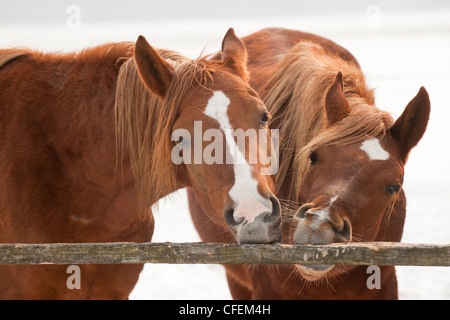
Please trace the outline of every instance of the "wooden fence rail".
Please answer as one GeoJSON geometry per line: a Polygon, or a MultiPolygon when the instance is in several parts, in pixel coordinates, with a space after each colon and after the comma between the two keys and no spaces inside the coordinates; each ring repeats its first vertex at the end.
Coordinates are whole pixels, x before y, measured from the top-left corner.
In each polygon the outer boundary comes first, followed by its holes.
{"type": "Polygon", "coordinates": [[[305,264],[358,265],[450,266],[450,245],[414,244],[408,244],[384,242],[372,242],[368,243],[357,243],[322,245],[296,245],[274,244],[265,245],[210,243],[85,243],[63,244],[0,244],[0,265],[21,264],[131,264],[154,263],[185,264],[305,264]]]}

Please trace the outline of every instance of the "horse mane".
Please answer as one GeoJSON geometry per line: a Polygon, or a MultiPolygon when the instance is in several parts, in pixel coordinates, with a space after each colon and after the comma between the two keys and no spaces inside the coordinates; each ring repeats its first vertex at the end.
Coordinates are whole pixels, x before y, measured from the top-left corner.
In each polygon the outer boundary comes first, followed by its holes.
{"type": "Polygon", "coordinates": [[[116,132],[116,137],[119,163],[123,161],[124,152],[128,152],[138,194],[140,206],[144,209],[148,208],[158,200],[177,188],[177,166],[171,162],[171,151],[173,147],[171,139],[172,128],[184,99],[188,98],[188,92],[206,86],[207,82],[212,80],[212,75],[219,66],[219,62],[207,61],[205,56],[192,60],[174,51],[159,49],[159,54],[175,68],[174,78],[163,100],[149,91],[141,80],[133,57],[127,58],[120,68],[117,83],[115,106],[116,132]]]}
{"type": "Polygon", "coordinates": [[[281,148],[282,152],[279,170],[277,176],[277,184],[278,192],[288,174],[293,177],[288,188],[288,195],[290,199],[296,199],[305,174],[309,167],[309,155],[320,146],[335,144],[343,145],[358,142],[385,134],[387,130],[393,123],[392,117],[387,113],[375,107],[374,91],[366,86],[364,75],[358,65],[351,61],[347,61],[317,45],[309,41],[300,42],[291,49],[277,67],[277,71],[271,79],[271,88],[266,96],[265,101],[275,121],[280,124],[281,148]],[[327,127],[324,101],[327,90],[334,80],[339,71],[343,73],[344,92],[352,111],[344,120],[327,127]]]}

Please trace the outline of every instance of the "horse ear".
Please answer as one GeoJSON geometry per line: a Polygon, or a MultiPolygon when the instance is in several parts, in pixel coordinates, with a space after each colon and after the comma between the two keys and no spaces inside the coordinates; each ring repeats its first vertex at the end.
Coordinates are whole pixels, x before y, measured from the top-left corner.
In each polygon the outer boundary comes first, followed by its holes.
{"type": "Polygon", "coordinates": [[[135,60],[140,77],[148,89],[153,93],[164,99],[165,95],[173,78],[174,72],[173,67],[162,58],[153,47],[149,44],[145,38],[141,35],[136,41],[134,54],[135,60]]]}
{"type": "Polygon", "coordinates": [[[343,88],[343,84],[342,73],[338,72],[332,85],[329,87],[325,97],[325,106],[328,123],[328,126],[340,121],[346,117],[351,111],[349,104],[344,94],[343,88]]]}
{"type": "Polygon", "coordinates": [[[391,136],[397,139],[401,145],[405,163],[410,150],[421,140],[428,123],[430,111],[430,102],[428,94],[425,88],[422,86],[416,96],[409,102],[401,116],[396,121],[394,125],[390,128],[391,136]]]}
{"type": "Polygon", "coordinates": [[[244,81],[248,82],[249,78],[247,68],[247,51],[243,42],[237,37],[233,28],[230,28],[227,32],[222,42],[222,60],[225,66],[230,68],[236,72],[244,81]]]}

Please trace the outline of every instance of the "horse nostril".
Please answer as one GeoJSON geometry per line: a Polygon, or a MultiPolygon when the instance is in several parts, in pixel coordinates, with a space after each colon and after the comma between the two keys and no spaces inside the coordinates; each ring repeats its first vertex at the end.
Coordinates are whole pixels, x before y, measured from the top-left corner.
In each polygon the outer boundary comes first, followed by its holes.
{"type": "Polygon", "coordinates": [[[277,198],[272,195],[270,198],[269,198],[272,204],[272,212],[264,217],[264,221],[267,222],[273,222],[279,220],[281,216],[281,207],[279,202],[277,198]]]}
{"type": "Polygon", "coordinates": [[[294,218],[298,219],[302,219],[306,218],[306,214],[308,211],[309,210],[314,207],[311,203],[307,203],[307,204],[302,205],[295,214],[294,217],[294,218]]]}
{"type": "Polygon", "coordinates": [[[346,242],[351,241],[352,235],[352,229],[350,221],[345,217],[343,217],[342,220],[343,223],[341,228],[337,228],[333,227],[333,229],[338,237],[341,239],[339,240],[346,242]]]}
{"type": "Polygon", "coordinates": [[[236,220],[234,217],[234,209],[232,208],[228,208],[224,210],[224,217],[227,224],[231,227],[235,227],[242,223],[244,219],[242,218],[237,221],[236,220]]]}

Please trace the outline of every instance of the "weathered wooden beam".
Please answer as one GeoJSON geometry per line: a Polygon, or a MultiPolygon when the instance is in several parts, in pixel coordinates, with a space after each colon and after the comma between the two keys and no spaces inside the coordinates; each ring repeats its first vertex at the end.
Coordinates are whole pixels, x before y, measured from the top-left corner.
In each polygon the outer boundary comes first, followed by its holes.
{"type": "Polygon", "coordinates": [[[274,244],[265,245],[210,243],[97,243],[51,244],[0,244],[0,265],[19,264],[131,264],[154,263],[183,264],[305,264],[356,265],[397,265],[420,266],[450,266],[450,245],[416,244],[408,244],[384,242],[373,242],[369,243],[358,243],[319,245],[296,245],[274,244]]]}

